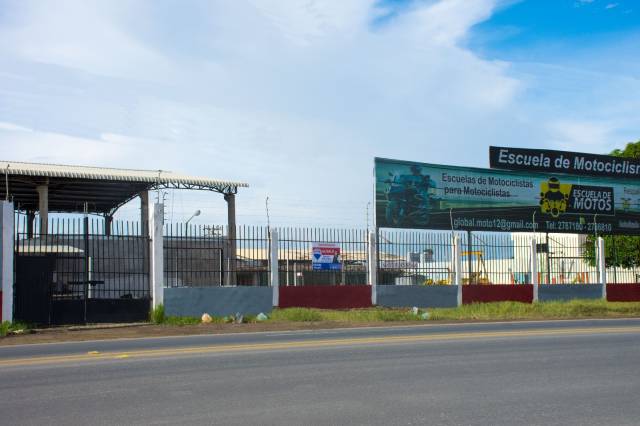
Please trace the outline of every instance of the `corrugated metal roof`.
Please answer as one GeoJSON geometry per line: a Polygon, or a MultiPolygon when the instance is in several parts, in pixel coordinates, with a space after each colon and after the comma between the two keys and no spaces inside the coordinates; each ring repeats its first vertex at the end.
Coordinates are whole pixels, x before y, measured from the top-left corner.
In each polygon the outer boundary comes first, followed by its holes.
{"type": "Polygon", "coordinates": [[[133,182],[163,184],[174,184],[214,188],[227,187],[248,187],[248,183],[221,180],[208,178],[184,175],[170,171],[160,170],[144,170],[109,168],[83,166],[33,163],[0,160],[0,167],[2,171],[11,175],[16,175],[36,177],[65,178],[133,182]]]}

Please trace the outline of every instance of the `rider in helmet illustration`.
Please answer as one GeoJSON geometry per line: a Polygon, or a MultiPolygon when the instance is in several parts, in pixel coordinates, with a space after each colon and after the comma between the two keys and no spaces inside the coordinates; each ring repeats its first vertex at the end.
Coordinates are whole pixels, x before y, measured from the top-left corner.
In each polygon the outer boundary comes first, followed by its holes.
{"type": "Polygon", "coordinates": [[[561,185],[558,179],[552,176],[547,183],[543,183],[542,186],[541,198],[540,203],[542,212],[550,214],[555,218],[559,217],[562,213],[566,212],[569,199],[570,185],[568,185],[569,189],[569,191],[562,187],[567,185],[561,185]],[[547,187],[545,191],[545,186],[547,187]]]}
{"type": "Polygon", "coordinates": [[[386,181],[390,184],[387,190],[387,198],[388,202],[385,215],[388,222],[395,225],[409,225],[424,226],[428,224],[429,220],[429,213],[430,205],[433,201],[432,196],[435,191],[436,183],[431,179],[429,175],[423,175],[421,166],[415,164],[410,166],[409,170],[410,174],[391,174],[394,179],[386,181]]]}

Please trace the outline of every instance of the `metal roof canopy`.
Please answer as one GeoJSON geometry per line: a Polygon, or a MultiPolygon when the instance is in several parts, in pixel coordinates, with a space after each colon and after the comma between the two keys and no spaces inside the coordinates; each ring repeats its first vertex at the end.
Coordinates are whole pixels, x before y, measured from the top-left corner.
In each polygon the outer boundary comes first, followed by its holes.
{"type": "Polygon", "coordinates": [[[89,212],[111,215],[120,207],[145,191],[163,189],[189,189],[214,191],[223,194],[236,194],[239,187],[249,187],[246,183],[219,180],[185,175],[163,170],[138,170],[17,162],[11,161],[0,161],[3,177],[0,187],[0,195],[4,200],[8,183],[9,198],[19,210],[38,211],[39,195],[36,188],[41,185],[48,185],[48,206],[50,212],[83,212],[85,203],[88,203],[89,212]]]}

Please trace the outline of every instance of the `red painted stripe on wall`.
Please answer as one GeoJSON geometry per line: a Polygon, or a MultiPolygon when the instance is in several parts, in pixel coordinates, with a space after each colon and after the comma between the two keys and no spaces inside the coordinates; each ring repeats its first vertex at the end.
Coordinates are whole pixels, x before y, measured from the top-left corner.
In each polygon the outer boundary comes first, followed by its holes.
{"type": "Polygon", "coordinates": [[[462,291],[462,300],[463,304],[480,303],[508,301],[513,301],[527,303],[532,303],[533,299],[533,285],[529,284],[521,284],[519,285],[464,285],[462,291]]]}
{"type": "Polygon", "coordinates": [[[611,302],[635,302],[640,301],[640,284],[607,284],[607,300],[611,302]]]}
{"type": "Polygon", "coordinates": [[[298,307],[303,307],[329,309],[341,309],[362,308],[371,307],[371,287],[367,285],[355,285],[351,286],[310,286],[288,287],[279,287],[279,308],[298,307]]]}

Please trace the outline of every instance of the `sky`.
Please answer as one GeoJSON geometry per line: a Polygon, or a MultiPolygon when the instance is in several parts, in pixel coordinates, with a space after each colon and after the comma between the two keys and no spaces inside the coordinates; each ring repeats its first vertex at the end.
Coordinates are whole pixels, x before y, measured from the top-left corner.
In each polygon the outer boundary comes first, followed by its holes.
{"type": "MultiPolygon", "coordinates": [[[[607,153],[640,137],[640,0],[305,0],[101,0],[0,0],[0,160],[160,170],[250,183],[237,197],[238,224],[266,225],[268,204],[270,225],[289,226],[366,227],[367,205],[373,200],[373,157],[381,157],[461,166],[488,167],[488,146],[495,145],[607,153]]],[[[225,224],[227,207],[220,194],[191,191],[167,191],[163,197],[169,221],[186,221],[197,208],[203,212],[192,223],[225,224]]],[[[117,216],[126,220],[138,216],[139,202],[123,206],[117,216]]]]}

